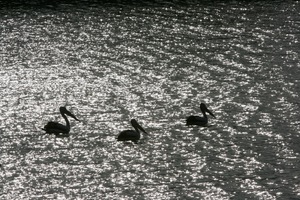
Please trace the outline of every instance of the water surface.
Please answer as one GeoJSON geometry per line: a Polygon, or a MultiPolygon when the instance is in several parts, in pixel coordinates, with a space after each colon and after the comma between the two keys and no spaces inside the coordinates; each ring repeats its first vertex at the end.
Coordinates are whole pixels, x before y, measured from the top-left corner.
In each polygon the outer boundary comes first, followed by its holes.
{"type": "Polygon", "coordinates": [[[300,6],[298,1],[231,1],[199,2],[195,1],[172,3],[167,1],[119,3],[79,1],[50,4],[42,6],[32,0],[29,5],[1,3],[0,50],[1,58],[0,81],[1,92],[0,109],[0,162],[2,166],[0,173],[0,199],[207,199],[300,199],[299,164],[300,143],[299,86],[300,70],[299,54],[300,6]],[[65,104],[82,122],[71,121],[71,137],[59,138],[44,134],[41,129],[49,120],[63,121],[57,109],[65,104]],[[133,117],[151,134],[136,145],[115,141],[119,131],[131,128],[129,122],[133,117]],[[185,118],[190,115],[200,115],[199,104],[205,102],[217,118],[209,118],[210,128],[185,127],[185,118]]]}

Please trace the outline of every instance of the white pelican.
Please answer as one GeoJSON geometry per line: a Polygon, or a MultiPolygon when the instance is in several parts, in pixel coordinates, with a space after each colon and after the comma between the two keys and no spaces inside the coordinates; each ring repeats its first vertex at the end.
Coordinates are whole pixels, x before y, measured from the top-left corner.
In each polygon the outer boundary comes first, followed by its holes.
{"type": "Polygon", "coordinates": [[[137,143],[137,142],[140,138],[140,134],[139,130],[146,134],[148,134],[138,123],[135,119],[132,119],[131,122],[131,124],[135,130],[125,130],[119,133],[117,140],[120,141],[131,141],[135,143],[137,143]]]}
{"type": "Polygon", "coordinates": [[[204,103],[201,103],[200,106],[201,112],[203,113],[203,117],[197,116],[189,116],[186,120],[186,124],[187,126],[192,125],[205,126],[203,127],[207,126],[208,122],[208,118],[206,114],[207,111],[212,117],[216,118],[210,110],[208,110],[208,109],[204,103]]]}
{"type": "Polygon", "coordinates": [[[64,107],[60,107],[60,109],[59,109],[62,116],[65,120],[66,121],[66,125],[61,124],[57,122],[53,122],[51,121],[47,123],[42,130],[46,131],[46,133],[51,134],[55,134],[56,136],[67,137],[69,136],[70,128],[70,124],[68,119],[66,115],[67,115],[73,118],[78,121],[79,121],[73,114],[64,107]],[[60,134],[61,133],[63,134],[60,134]]]}

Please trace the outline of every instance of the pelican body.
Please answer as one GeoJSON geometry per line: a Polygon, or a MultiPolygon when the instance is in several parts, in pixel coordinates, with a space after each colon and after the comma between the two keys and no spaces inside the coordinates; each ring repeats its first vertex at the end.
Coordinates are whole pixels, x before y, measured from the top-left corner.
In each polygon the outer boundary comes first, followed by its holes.
{"type": "Polygon", "coordinates": [[[60,136],[65,137],[69,136],[70,128],[70,123],[66,115],[70,116],[71,117],[77,121],[79,121],[73,114],[64,107],[60,107],[60,112],[63,118],[65,119],[66,125],[61,124],[57,122],[53,122],[51,121],[47,123],[42,130],[46,131],[46,133],[51,134],[55,134],[56,136],[60,136]]]}
{"type": "Polygon", "coordinates": [[[138,123],[135,119],[132,119],[131,122],[131,124],[135,130],[125,130],[119,133],[117,140],[120,141],[131,141],[135,143],[140,139],[140,131],[141,131],[146,134],[148,134],[138,123]]]}
{"type": "Polygon", "coordinates": [[[203,115],[203,117],[197,116],[189,116],[186,120],[186,124],[187,126],[192,125],[196,125],[206,127],[208,123],[208,118],[206,114],[206,112],[208,113],[215,118],[215,117],[211,111],[209,110],[208,109],[204,103],[201,103],[200,105],[200,109],[203,115]]]}

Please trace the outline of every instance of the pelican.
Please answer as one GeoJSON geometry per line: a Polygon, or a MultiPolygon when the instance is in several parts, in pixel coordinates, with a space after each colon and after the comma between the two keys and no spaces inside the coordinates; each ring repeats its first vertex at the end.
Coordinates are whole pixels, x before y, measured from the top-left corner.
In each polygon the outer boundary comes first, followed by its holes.
{"type": "Polygon", "coordinates": [[[135,130],[125,130],[119,133],[117,140],[120,141],[131,141],[135,143],[137,143],[137,142],[140,138],[140,134],[139,130],[146,134],[148,134],[138,123],[135,119],[132,119],[131,122],[131,124],[135,130]]]}
{"type": "Polygon", "coordinates": [[[42,130],[46,131],[46,133],[51,134],[55,134],[56,136],[67,137],[69,136],[70,128],[70,124],[68,119],[66,115],[67,115],[73,118],[77,121],[79,121],[71,112],[66,109],[66,107],[60,107],[59,109],[62,116],[65,120],[66,121],[66,125],[61,124],[57,122],[53,122],[51,121],[46,124],[42,130]],[[60,134],[61,133],[63,134],[60,134]]]}
{"type": "Polygon", "coordinates": [[[208,110],[208,109],[204,103],[201,103],[200,106],[201,112],[203,113],[203,117],[197,116],[189,116],[186,120],[186,124],[187,126],[192,125],[196,125],[206,127],[208,123],[208,118],[206,114],[207,111],[212,117],[216,118],[210,110],[208,110]]]}

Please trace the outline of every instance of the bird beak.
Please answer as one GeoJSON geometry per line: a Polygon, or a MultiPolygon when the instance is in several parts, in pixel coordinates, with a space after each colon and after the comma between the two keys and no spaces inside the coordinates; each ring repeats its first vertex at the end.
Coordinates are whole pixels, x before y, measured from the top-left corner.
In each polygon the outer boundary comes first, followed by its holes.
{"type": "Polygon", "coordinates": [[[148,135],[150,134],[148,133],[138,124],[137,125],[138,130],[139,129],[144,133],[148,135]]]}
{"type": "Polygon", "coordinates": [[[206,111],[212,116],[215,118],[216,118],[213,113],[209,110],[207,109],[206,111]]]}
{"type": "Polygon", "coordinates": [[[78,119],[72,114],[73,115],[69,115],[77,121],[81,121],[78,119]]]}
{"type": "Polygon", "coordinates": [[[73,113],[67,112],[66,113],[66,114],[73,118],[77,121],[81,121],[79,120],[74,116],[76,115],[71,114],[73,113]]]}

